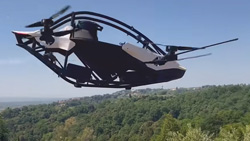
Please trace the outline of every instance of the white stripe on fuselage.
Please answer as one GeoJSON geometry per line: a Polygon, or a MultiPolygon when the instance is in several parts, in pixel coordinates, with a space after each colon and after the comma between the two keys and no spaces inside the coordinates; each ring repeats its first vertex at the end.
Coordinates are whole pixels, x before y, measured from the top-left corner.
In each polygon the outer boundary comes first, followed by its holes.
{"type": "MultiPolygon", "coordinates": [[[[142,62],[146,62],[154,60],[157,57],[162,57],[161,55],[154,53],[144,48],[141,48],[128,43],[127,43],[122,46],[122,49],[130,55],[139,60],[142,62]]],[[[172,69],[179,69],[186,70],[186,69],[182,67],[175,61],[170,61],[162,65],[158,66],[153,64],[145,64],[148,65],[146,66],[155,70],[159,70],[172,69]]]]}

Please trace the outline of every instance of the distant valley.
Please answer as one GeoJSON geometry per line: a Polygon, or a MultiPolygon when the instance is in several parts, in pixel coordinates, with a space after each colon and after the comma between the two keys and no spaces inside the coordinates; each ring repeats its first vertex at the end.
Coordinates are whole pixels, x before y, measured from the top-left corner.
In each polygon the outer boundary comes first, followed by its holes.
{"type": "Polygon", "coordinates": [[[23,106],[34,105],[44,104],[48,104],[62,100],[64,100],[67,98],[26,98],[18,97],[20,98],[14,97],[0,97],[0,112],[9,107],[10,108],[18,108],[23,106]]]}

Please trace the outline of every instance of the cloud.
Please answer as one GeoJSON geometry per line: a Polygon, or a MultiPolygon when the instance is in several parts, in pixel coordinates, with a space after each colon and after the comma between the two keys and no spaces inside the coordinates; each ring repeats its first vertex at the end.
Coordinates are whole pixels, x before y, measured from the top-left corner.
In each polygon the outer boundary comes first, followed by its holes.
{"type": "Polygon", "coordinates": [[[17,65],[24,64],[26,61],[23,59],[19,59],[16,58],[12,59],[3,59],[1,60],[0,58],[0,64],[1,66],[6,65],[17,65]]]}

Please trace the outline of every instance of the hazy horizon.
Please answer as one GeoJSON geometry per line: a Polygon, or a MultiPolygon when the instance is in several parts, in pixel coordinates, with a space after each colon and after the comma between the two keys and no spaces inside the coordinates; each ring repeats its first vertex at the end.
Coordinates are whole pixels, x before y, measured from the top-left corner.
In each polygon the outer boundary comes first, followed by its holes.
{"type": "MultiPolygon", "coordinates": [[[[73,97],[75,96],[70,96],[70,95],[66,97],[42,97],[28,96],[22,97],[24,96],[15,97],[13,96],[14,97],[8,96],[0,96],[0,102],[4,102],[25,101],[29,102],[30,101],[39,101],[56,100],[62,100],[74,98],[91,97],[91,96],[98,95],[113,94],[117,92],[123,91],[126,89],[121,89],[123,90],[118,90],[114,92],[110,93],[104,93],[89,95],[77,96],[73,97]]],[[[234,85],[250,85],[250,84],[245,84],[242,83],[238,84],[233,84],[217,85],[204,85],[200,86],[186,87],[181,87],[165,88],[164,87],[158,88],[146,88],[148,87],[137,89],[131,89],[131,91],[133,91],[145,89],[159,89],[170,90],[178,88],[183,88],[187,89],[192,88],[200,88],[206,86],[217,86],[234,85]]]]}

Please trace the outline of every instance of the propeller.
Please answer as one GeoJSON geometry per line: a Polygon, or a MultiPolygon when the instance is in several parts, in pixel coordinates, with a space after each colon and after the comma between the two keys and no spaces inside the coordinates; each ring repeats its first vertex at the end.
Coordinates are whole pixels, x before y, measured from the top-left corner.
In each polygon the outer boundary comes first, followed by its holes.
{"type": "Polygon", "coordinates": [[[193,50],[190,50],[178,53],[175,55],[178,55],[190,52],[198,50],[204,49],[215,46],[226,43],[236,41],[238,40],[238,38],[234,38],[236,39],[233,39],[221,42],[213,44],[198,48],[194,48],[193,50]]]}
{"type": "MultiPolygon", "coordinates": [[[[191,57],[184,58],[180,59],[178,59],[178,55],[179,55],[190,52],[198,50],[204,49],[218,45],[234,41],[238,40],[238,38],[234,38],[236,39],[233,39],[217,43],[209,45],[202,47],[197,48],[197,47],[180,46],[166,45],[161,44],[157,44],[155,45],[166,46],[166,51],[169,53],[161,57],[156,57],[153,61],[145,62],[146,63],[160,65],[164,65],[167,61],[171,61],[178,60],[176,61],[182,60],[196,58],[210,55],[212,54],[207,54],[191,57]],[[176,53],[176,52],[178,51],[182,51],[184,52],[176,53]]],[[[154,44],[156,43],[152,43],[150,44],[154,44]]]]}
{"type": "Polygon", "coordinates": [[[54,33],[52,29],[50,27],[53,25],[54,21],[52,20],[56,18],[68,10],[71,7],[68,5],[66,6],[56,13],[51,16],[50,18],[46,19],[42,19],[42,20],[31,24],[26,26],[26,28],[37,27],[41,27],[41,26],[45,27],[41,30],[41,35],[40,40],[47,42],[45,43],[50,45],[53,44],[55,40],[52,36],[54,35],[55,36],[63,36],[67,34],[69,34],[75,29],[65,31],[61,31],[57,32],[54,33]]]}
{"type": "Polygon", "coordinates": [[[198,58],[208,56],[213,54],[211,53],[207,53],[209,54],[205,54],[196,56],[189,57],[178,59],[178,61],[180,61],[190,59],[198,58]]]}
{"type": "Polygon", "coordinates": [[[70,9],[70,6],[68,5],[66,6],[56,13],[51,16],[50,19],[55,19],[56,18],[67,11],[68,10],[70,9]]]}
{"type": "Polygon", "coordinates": [[[53,19],[57,18],[57,17],[67,11],[70,7],[68,4],[67,6],[66,6],[56,13],[51,16],[50,18],[46,19],[42,19],[42,20],[31,24],[26,26],[26,28],[39,27],[47,25],[50,26],[53,24],[53,19]]]}
{"type": "Polygon", "coordinates": [[[166,46],[166,51],[174,49],[175,50],[191,50],[196,49],[194,47],[180,46],[176,46],[170,45],[172,46],[166,46]]]}
{"type": "MultiPolygon", "coordinates": [[[[217,43],[209,45],[202,47],[196,47],[180,46],[168,45],[157,43],[147,42],[150,44],[152,44],[160,46],[165,46],[166,48],[167,53],[169,50],[178,50],[176,51],[181,50],[191,50],[189,51],[188,52],[200,49],[206,49],[206,48],[222,44],[238,40],[238,38],[234,38],[236,39],[233,39],[217,43]]],[[[180,53],[178,54],[182,54],[184,53],[180,53]]]]}
{"type": "Polygon", "coordinates": [[[38,22],[33,23],[29,25],[25,26],[26,28],[39,27],[43,26],[42,21],[38,21],[38,22]]]}
{"type": "Polygon", "coordinates": [[[146,42],[147,43],[156,45],[161,46],[167,47],[165,48],[167,49],[174,48],[178,50],[191,50],[195,48],[195,47],[181,46],[167,45],[158,43],[146,42]]]}
{"type": "MultiPolygon", "coordinates": [[[[179,59],[176,60],[179,61],[190,59],[198,58],[208,56],[213,54],[211,53],[207,53],[209,54],[206,54],[195,56],[188,57],[179,59]]],[[[143,63],[149,64],[153,64],[158,65],[165,64],[166,62],[166,60],[157,60],[157,59],[152,61],[146,62],[143,63]]]]}

